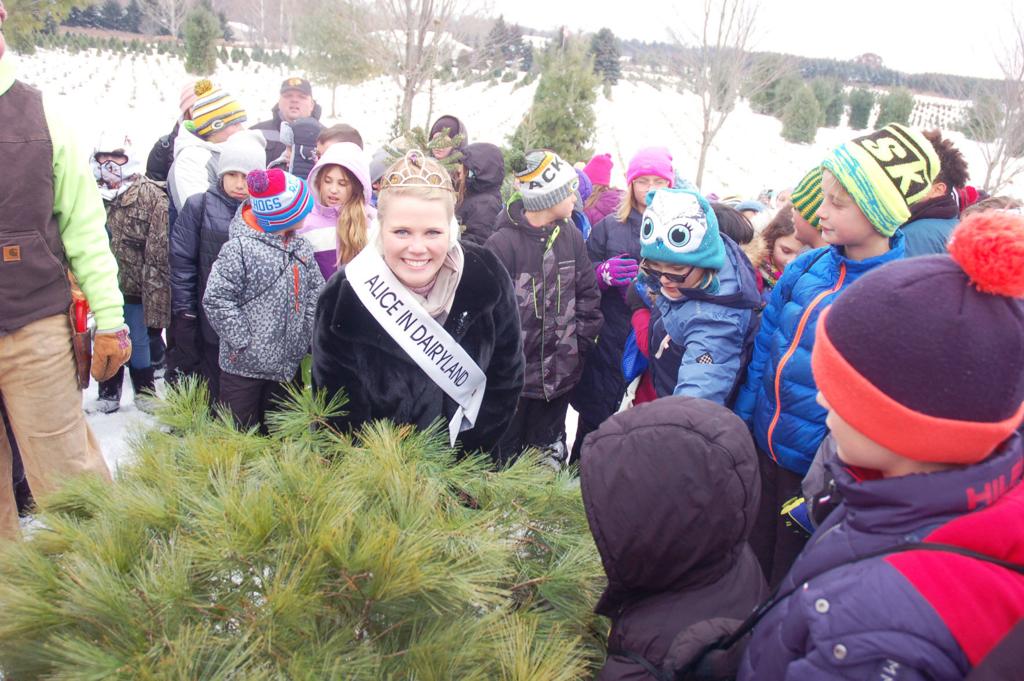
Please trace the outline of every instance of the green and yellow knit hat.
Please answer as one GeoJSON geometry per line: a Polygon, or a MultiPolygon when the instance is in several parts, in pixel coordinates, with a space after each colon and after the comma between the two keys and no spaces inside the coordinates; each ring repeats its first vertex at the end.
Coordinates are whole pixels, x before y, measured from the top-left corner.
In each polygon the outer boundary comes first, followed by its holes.
{"type": "Polygon", "coordinates": [[[817,211],[823,201],[822,180],[822,166],[817,166],[808,172],[792,192],[790,200],[793,206],[802,217],[815,229],[820,229],[817,211]]]}
{"type": "Polygon", "coordinates": [[[940,160],[930,142],[920,133],[895,123],[867,135],[854,139],[836,148],[821,165],[837,179],[878,232],[885,236],[892,236],[911,216],[910,206],[927,197],[932,184],[941,167],[940,160]]]}
{"type": "Polygon", "coordinates": [[[206,139],[220,130],[233,124],[245,122],[247,118],[246,112],[238,102],[226,92],[216,87],[207,79],[196,82],[195,89],[197,99],[191,108],[191,124],[190,129],[201,138],[206,139]]]}

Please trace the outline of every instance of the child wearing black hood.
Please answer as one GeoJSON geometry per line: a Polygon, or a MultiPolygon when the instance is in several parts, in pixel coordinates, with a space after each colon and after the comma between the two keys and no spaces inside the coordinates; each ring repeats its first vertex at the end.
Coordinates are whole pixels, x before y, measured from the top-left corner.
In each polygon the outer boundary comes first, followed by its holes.
{"type": "MultiPolygon", "coordinates": [[[[597,678],[601,681],[649,680],[653,668],[671,673],[687,663],[700,648],[694,641],[708,642],[706,632],[723,619],[743,621],[768,594],[761,571],[747,540],[757,512],[760,490],[757,456],[749,433],[741,420],[724,407],[702,399],[672,395],[614,415],[586,437],[582,447],[581,486],[586,513],[609,583],[594,611],[612,619],[608,659],[597,678]]],[[[730,678],[727,670],[713,672],[708,678],[730,678]]]]}

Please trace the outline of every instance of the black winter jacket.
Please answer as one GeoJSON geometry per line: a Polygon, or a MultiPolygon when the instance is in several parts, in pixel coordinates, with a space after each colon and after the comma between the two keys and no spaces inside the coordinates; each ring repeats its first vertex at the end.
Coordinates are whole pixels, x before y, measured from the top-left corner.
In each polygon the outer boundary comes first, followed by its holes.
{"type": "Polygon", "coordinates": [[[476,143],[466,146],[462,163],[464,170],[466,190],[462,205],[457,209],[456,217],[464,229],[461,241],[483,245],[494,232],[495,221],[502,209],[501,188],[505,173],[504,160],[501,150],[497,146],[487,143],[476,143]]]}
{"type": "Polygon", "coordinates": [[[744,620],[768,593],[759,565],[747,542],[758,508],[760,492],[757,453],[744,423],[726,408],[699,398],[671,396],[638,406],[613,416],[584,439],[581,462],[581,491],[590,527],[609,582],[594,611],[612,619],[607,660],[598,681],[654,681],[641,665],[620,653],[635,653],[659,668],[668,657],[678,660],[675,647],[690,627],[718,618],[744,620]]]}
{"type": "MultiPolygon", "coordinates": [[[[272,110],[272,115],[271,119],[254,124],[250,129],[261,130],[266,140],[266,161],[268,166],[278,159],[285,152],[286,146],[280,139],[280,128],[283,121],[281,117],[279,107],[275,104],[272,110]]],[[[322,114],[322,109],[320,105],[314,102],[314,107],[311,116],[319,121],[322,114]]]]}
{"type": "Polygon", "coordinates": [[[170,250],[172,305],[172,313],[198,315],[204,340],[211,344],[218,344],[218,336],[209,323],[201,303],[213,264],[229,235],[229,227],[239,208],[240,202],[228,196],[219,184],[202,194],[189,197],[170,232],[170,250]]]}
{"type": "MultiPolygon", "coordinates": [[[[357,429],[366,422],[384,418],[423,429],[440,419],[446,424],[459,406],[436,385],[382,328],[360,301],[341,268],[321,292],[316,311],[313,336],[312,383],[332,395],[343,389],[348,398],[344,414],[332,424],[342,430],[357,429]]],[[[464,451],[489,450],[495,446],[511,421],[523,383],[524,367],[516,303],[511,282],[495,255],[480,247],[464,243],[465,266],[444,329],[471,355],[486,376],[487,384],[475,427],[459,434],[464,451]]]]}
{"type": "MultiPolygon", "coordinates": [[[[572,404],[585,422],[595,427],[614,413],[619,407],[626,385],[621,366],[624,345],[631,330],[631,310],[624,300],[622,288],[612,287],[601,293],[601,310],[604,322],[596,350],[588,359],[584,372],[574,391],[572,404]]],[[[624,253],[640,262],[640,229],[642,214],[633,209],[626,223],[619,222],[613,214],[594,225],[587,243],[588,255],[593,266],[624,253]]]]}
{"type": "Polygon", "coordinates": [[[512,277],[522,325],[522,344],[526,362],[526,378],[522,397],[549,401],[571,390],[581,375],[585,358],[595,346],[602,324],[599,290],[582,235],[571,220],[563,220],[541,228],[531,226],[526,220],[522,200],[517,198],[499,214],[494,235],[488,239],[486,246],[496,254],[512,277]]]}

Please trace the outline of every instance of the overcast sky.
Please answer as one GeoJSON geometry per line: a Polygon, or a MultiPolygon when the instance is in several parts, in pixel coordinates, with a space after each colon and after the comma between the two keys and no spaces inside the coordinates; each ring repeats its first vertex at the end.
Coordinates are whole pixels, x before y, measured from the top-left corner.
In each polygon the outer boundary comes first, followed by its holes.
{"type": "MultiPolygon", "coordinates": [[[[923,3],[910,0],[761,0],[754,49],[845,60],[866,52],[878,53],[888,67],[907,72],[939,72],[992,77],[1000,75],[996,56],[1009,41],[1008,31],[1013,0],[932,0],[923,3]]],[[[614,0],[491,0],[494,15],[503,14],[507,21],[541,29],[563,26],[590,32],[606,26],[621,37],[652,41],[668,41],[667,25],[684,35],[688,25],[696,28],[702,2],[698,0],[649,0],[632,3],[614,0]]],[[[1024,18],[1024,3],[1017,1],[1017,13],[1024,18]]]]}

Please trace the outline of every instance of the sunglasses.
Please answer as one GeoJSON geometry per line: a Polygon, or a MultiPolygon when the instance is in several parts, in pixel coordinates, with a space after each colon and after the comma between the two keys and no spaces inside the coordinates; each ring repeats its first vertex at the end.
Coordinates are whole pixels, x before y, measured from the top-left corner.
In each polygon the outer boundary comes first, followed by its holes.
{"type": "Polygon", "coordinates": [[[640,269],[643,274],[650,279],[659,283],[662,277],[675,284],[683,284],[695,268],[691,267],[685,274],[678,274],[665,272],[651,267],[646,261],[642,261],[640,265],[640,269]]]}

